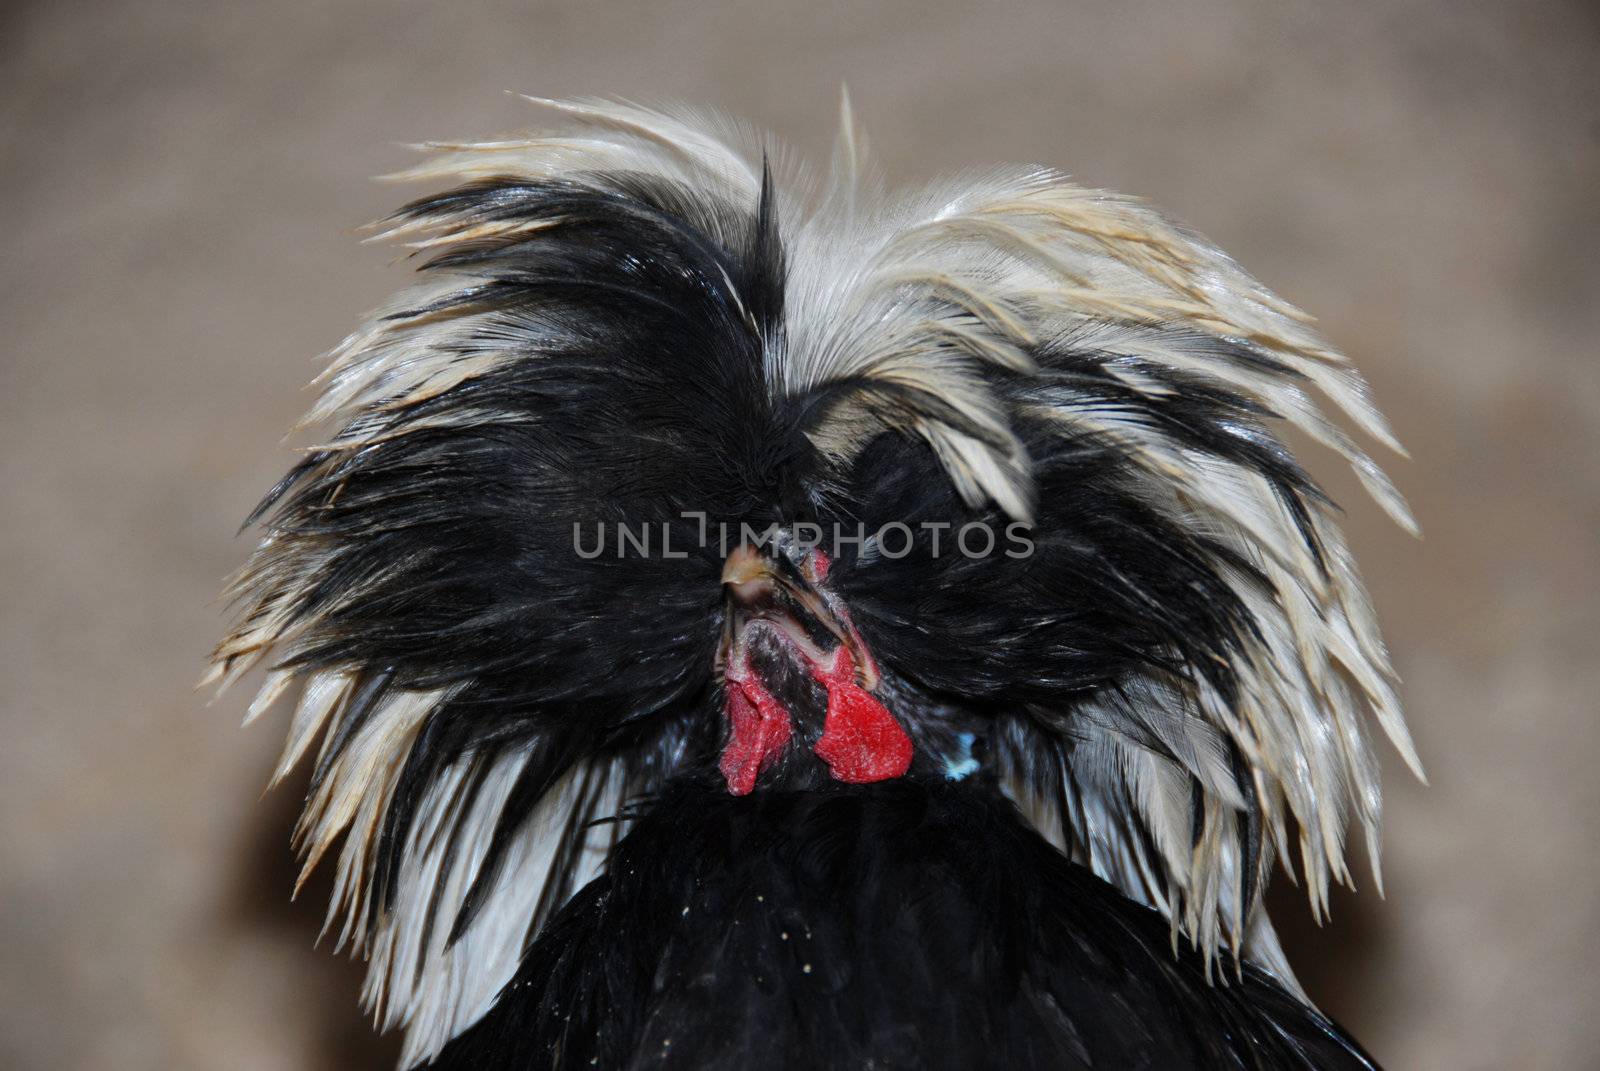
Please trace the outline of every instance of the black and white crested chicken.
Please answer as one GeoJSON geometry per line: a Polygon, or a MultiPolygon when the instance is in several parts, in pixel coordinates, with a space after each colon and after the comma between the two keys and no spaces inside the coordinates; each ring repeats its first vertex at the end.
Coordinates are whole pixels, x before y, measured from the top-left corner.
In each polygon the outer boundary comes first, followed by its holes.
{"type": "Polygon", "coordinates": [[[1035,167],[993,171],[893,194],[870,172],[847,107],[829,172],[771,166],[760,138],[706,116],[588,100],[553,104],[570,126],[523,140],[439,145],[409,176],[451,184],[385,220],[382,233],[416,248],[427,283],[376,314],[336,349],[308,423],[330,429],[256,510],[266,535],[231,590],[241,611],[212,668],[223,684],[268,665],[252,718],[293,685],[302,687],[277,777],[315,756],[297,840],[308,870],[332,852],[337,876],[329,925],[370,963],[365,998],[383,1026],[404,1030],[403,1065],[445,1068],[1361,1068],[1372,1061],[1298,992],[1259,900],[1276,859],[1298,869],[1315,912],[1326,910],[1329,879],[1348,880],[1345,836],[1352,819],[1376,862],[1380,802],[1369,717],[1416,768],[1375,619],[1327,500],[1273,430],[1287,424],[1341,455],[1388,514],[1413,527],[1401,496],[1321,404],[1384,445],[1399,449],[1348,361],[1215,247],[1144,206],[1035,167]]]}

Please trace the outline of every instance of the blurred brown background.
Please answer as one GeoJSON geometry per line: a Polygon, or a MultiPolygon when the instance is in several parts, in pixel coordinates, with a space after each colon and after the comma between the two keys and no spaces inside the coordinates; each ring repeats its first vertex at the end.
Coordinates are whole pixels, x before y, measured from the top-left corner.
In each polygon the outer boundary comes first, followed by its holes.
{"type": "Polygon", "coordinates": [[[288,904],[294,786],[258,801],[284,717],[240,733],[243,690],[208,710],[190,688],[224,619],[214,593],[248,548],[232,529],[291,457],[277,440],[303,406],[316,357],[404,277],[351,232],[402,196],[367,179],[409,161],[399,142],[510,131],[543,118],[502,90],[682,99],[732,109],[815,153],[827,150],[840,82],[847,79],[880,161],[904,181],[991,161],[1038,160],[1155,201],[1213,237],[1282,294],[1312,310],[1368,374],[1415,460],[1391,466],[1428,534],[1414,544],[1335,478],[1396,656],[1431,789],[1390,765],[1386,893],[1340,896],[1331,928],[1313,929],[1291,889],[1276,904],[1308,988],[1393,1068],[1600,1067],[1600,791],[1597,787],[1600,597],[1600,14],[1580,4],[1345,3],[869,4],[321,2],[287,5],[166,2],[9,4],[0,15],[0,532],[0,1067],[104,1069],[388,1067],[393,1041],[372,1039],[355,1006],[358,971],[311,948],[324,895],[288,904]]]}

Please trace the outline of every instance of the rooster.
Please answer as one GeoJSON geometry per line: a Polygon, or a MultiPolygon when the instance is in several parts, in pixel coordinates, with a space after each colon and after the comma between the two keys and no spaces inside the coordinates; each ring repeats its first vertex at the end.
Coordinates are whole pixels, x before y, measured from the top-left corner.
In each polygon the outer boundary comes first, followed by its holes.
{"type": "Polygon", "coordinates": [[[438,144],[405,177],[442,184],[377,226],[415,251],[423,279],[336,347],[305,425],[327,429],[249,518],[265,534],[229,591],[239,610],[209,674],[222,687],[265,665],[252,719],[294,687],[299,694],[276,779],[308,759],[311,784],[295,837],[306,871],[335,855],[329,931],[369,962],[364,999],[382,1027],[404,1031],[403,1068],[1369,1068],[1373,1061],[1298,989],[1260,901],[1275,866],[1295,868],[1319,917],[1332,880],[1350,882],[1346,829],[1359,829],[1375,869],[1381,798],[1368,724],[1375,721],[1420,777],[1377,624],[1328,500],[1279,435],[1285,426],[1342,456],[1385,512],[1414,531],[1404,500],[1343,425],[1399,451],[1357,372],[1288,306],[1207,241],[1134,200],[1078,186],[1047,167],[996,169],[897,193],[872,169],[846,100],[830,167],[811,171],[744,127],[709,115],[585,99],[550,103],[563,123],[526,139],[438,144]]]}

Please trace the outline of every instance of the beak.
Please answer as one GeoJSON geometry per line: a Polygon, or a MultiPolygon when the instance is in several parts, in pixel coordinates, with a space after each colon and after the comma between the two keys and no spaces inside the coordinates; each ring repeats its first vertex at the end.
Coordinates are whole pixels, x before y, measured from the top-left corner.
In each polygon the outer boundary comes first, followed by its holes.
{"type": "Polygon", "coordinates": [[[858,685],[870,691],[877,687],[879,677],[876,665],[839,600],[808,578],[807,571],[783,553],[770,554],[746,543],[728,555],[721,578],[728,605],[725,629],[725,654],[735,649],[745,622],[763,619],[781,628],[793,644],[815,665],[828,664],[841,646],[849,649],[858,685]]]}

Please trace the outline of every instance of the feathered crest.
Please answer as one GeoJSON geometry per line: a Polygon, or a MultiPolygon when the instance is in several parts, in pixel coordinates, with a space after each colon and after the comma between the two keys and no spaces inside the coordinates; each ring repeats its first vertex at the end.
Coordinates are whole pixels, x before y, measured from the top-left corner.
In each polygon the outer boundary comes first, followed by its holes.
{"type": "MultiPolygon", "coordinates": [[[[410,242],[438,279],[375,314],[334,351],[307,424],[334,430],[261,506],[268,533],[230,591],[243,610],[207,678],[226,686],[267,658],[272,668],[249,716],[254,718],[293,683],[304,682],[278,778],[322,740],[298,840],[308,870],[343,838],[330,924],[371,962],[366,996],[384,1024],[407,1029],[404,1064],[420,1063],[487,1010],[543,918],[601,864],[621,824],[591,825],[670,774],[685,754],[681,740],[636,747],[531,722],[492,738],[465,730],[481,680],[407,674],[403,652],[428,640],[425,614],[415,636],[386,632],[388,647],[341,644],[368,604],[443,597],[418,579],[432,551],[382,552],[396,525],[360,512],[380,500],[409,502],[408,527],[440,523],[427,501],[459,457],[429,454],[443,434],[507,421],[507,408],[487,384],[511,365],[562,356],[592,323],[569,316],[573,272],[597,289],[640,291],[639,276],[664,263],[657,285],[759,348],[769,394],[818,398],[802,431],[823,456],[844,467],[882,430],[924,438],[967,504],[1032,519],[1036,494],[1018,421],[1037,421],[1100,444],[1123,460],[1143,503],[1217,554],[1214,565],[1250,618],[1225,675],[1195,665],[1135,678],[1071,710],[1032,709],[997,738],[993,759],[1035,821],[1102,876],[1163,912],[1202,949],[1239,948],[1286,972],[1256,900],[1274,855],[1298,857],[1314,910],[1325,909],[1328,877],[1346,881],[1345,825],[1354,816],[1377,863],[1378,773],[1363,726],[1373,716],[1418,774],[1375,619],[1328,505],[1268,428],[1281,420],[1345,457],[1379,504],[1408,531],[1416,528],[1398,492],[1313,397],[1383,444],[1399,449],[1355,371],[1308,328],[1306,317],[1264,290],[1221,252],[1142,205],[1038,169],[987,173],[892,197],[872,174],[846,102],[831,174],[814,197],[783,195],[819,187],[801,172],[771,177],[762,142],[727,121],[600,101],[543,102],[572,120],[570,132],[505,141],[428,145],[429,160],[399,177],[463,183],[385,220],[378,238],[410,242]],[[784,232],[783,292],[767,301],[742,271],[763,259],[762,228],[784,232]],[[1168,403],[1196,396],[1214,404],[1198,430],[1168,403]],[[376,471],[387,481],[377,491],[353,478],[376,471]],[[740,221],[775,214],[753,233],[740,221]]],[[[506,618],[489,608],[449,629],[493,629],[506,618]]],[[[550,683],[546,700],[568,710],[581,696],[550,683]]]]}

